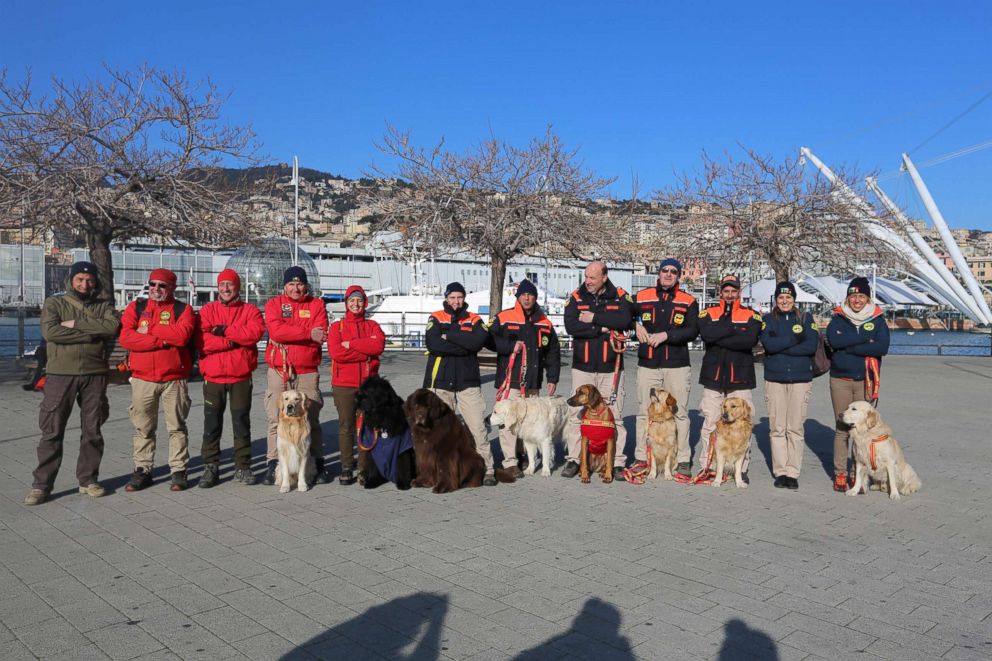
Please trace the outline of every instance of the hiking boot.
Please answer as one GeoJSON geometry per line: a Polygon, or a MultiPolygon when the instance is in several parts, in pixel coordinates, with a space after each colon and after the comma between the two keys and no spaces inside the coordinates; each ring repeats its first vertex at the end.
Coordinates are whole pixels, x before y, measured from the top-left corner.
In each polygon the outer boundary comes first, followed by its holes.
{"type": "Polygon", "coordinates": [[[96,498],[106,495],[106,489],[97,482],[94,482],[87,485],[79,487],[79,494],[86,495],[96,498]]]}
{"type": "Polygon", "coordinates": [[[848,488],[848,481],[846,472],[838,472],[835,476],[835,478],[833,486],[833,490],[837,492],[846,492],[848,488]]]}
{"type": "Polygon", "coordinates": [[[205,465],[204,471],[198,483],[198,488],[211,488],[215,486],[219,483],[219,469],[218,464],[212,463],[205,465]]]}
{"type": "Polygon", "coordinates": [[[691,462],[682,462],[677,464],[676,469],[676,473],[683,476],[687,477],[691,477],[691,462]]]}
{"type": "Polygon", "coordinates": [[[271,460],[267,462],[267,468],[263,479],[264,485],[274,485],[276,480],[276,473],[278,464],[278,460],[271,460]]]}
{"type": "Polygon", "coordinates": [[[612,470],[612,474],[614,481],[626,481],[624,473],[624,466],[614,466],[612,470]]]}
{"type": "Polygon", "coordinates": [[[776,488],[787,488],[789,480],[788,476],[781,475],[775,478],[773,486],[776,488]]]}
{"type": "Polygon", "coordinates": [[[27,506],[33,506],[38,505],[48,500],[49,493],[40,489],[31,489],[28,495],[23,499],[23,504],[27,506]]]}
{"type": "Polygon", "coordinates": [[[236,468],[234,475],[234,481],[240,483],[247,485],[255,485],[257,481],[256,477],[250,468],[236,468]]]}
{"type": "Polygon", "coordinates": [[[785,485],[787,489],[792,490],[797,490],[799,487],[798,479],[790,477],[786,485],[785,485]]]}
{"type": "MultiPolygon", "coordinates": [[[[342,469],[341,473],[338,477],[338,483],[345,486],[349,486],[355,483],[356,479],[353,468],[347,467],[342,469]]],[[[318,481],[320,476],[320,471],[318,471],[318,481]]]]}
{"type": "Polygon", "coordinates": [[[144,468],[136,468],[131,479],[125,488],[125,491],[130,492],[134,492],[142,490],[152,485],[153,481],[150,471],[144,468]]]}
{"type": "Polygon", "coordinates": [[[482,482],[483,486],[497,486],[498,482],[493,474],[486,474],[482,482]]]}
{"type": "Polygon", "coordinates": [[[170,491],[176,492],[186,490],[188,486],[186,471],[177,471],[171,474],[171,480],[170,491]]]}
{"type": "Polygon", "coordinates": [[[579,464],[574,461],[568,461],[565,465],[561,471],[561,477],[566,478],[574,478],[578,474],[579,470],[579,464]]]}
{"type": "Polygon", "coordinates": [[[316,457],[315,460],[316,471],[315,484],[329,484],[333,481],[333,477],[331,476],[330,471],[325,468],[325,462],[323,457],[316,457]]]}

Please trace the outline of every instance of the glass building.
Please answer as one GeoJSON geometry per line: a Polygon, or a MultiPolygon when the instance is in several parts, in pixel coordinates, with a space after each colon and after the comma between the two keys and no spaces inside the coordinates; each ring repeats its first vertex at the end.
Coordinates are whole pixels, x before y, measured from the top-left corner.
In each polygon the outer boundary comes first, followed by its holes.
{"type": "MultiPolygon", "coordinates": [[[[293,244],[289,240],[278,238],[266,238],[236,251],[227,262],[226,268],[234,269],[242,277],[242,294],[246,301],[262,306],[266,301],[274,296],[282,293],[284,271],[292,265],[293,244]]],[[[320,296],[318,271],[313,259],[302,249],[298,249],[297,262],[307,273],[311,294],[320,296]]]]}

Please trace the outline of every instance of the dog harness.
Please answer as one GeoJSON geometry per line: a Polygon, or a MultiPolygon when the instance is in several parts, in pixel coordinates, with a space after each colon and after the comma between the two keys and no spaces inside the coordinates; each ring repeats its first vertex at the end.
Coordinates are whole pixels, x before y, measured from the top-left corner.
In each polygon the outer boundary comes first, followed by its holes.
{"type": "Polygon", "coordinates": [[[581,435],[588,440],[588,451],[594,455],[602,455],[606,453],[609,441],[616,435],[616,424],[612,411],[606,406],[606,411],[608,416],[608,420],[604,420],[592,419],[588,417],[588,410],[583,416],[580,428],[581,435]]]}
{"type": "Polygon", "coordinates": [[[882,435],[871,440],[869,444],[869,459],[871,467],[873,471],[877,471],[876,456],[876,444],[889,440],[889,435],[882,435]]]}

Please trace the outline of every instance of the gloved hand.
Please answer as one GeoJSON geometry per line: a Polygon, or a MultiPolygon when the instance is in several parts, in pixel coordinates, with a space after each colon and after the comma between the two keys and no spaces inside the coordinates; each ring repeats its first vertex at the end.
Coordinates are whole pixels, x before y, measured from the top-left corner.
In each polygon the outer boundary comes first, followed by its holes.
{"type": "Polygon", "coordinates": [[[518,340],[514,346],[513,353],[515,354],[520,353],[526,350],[526,346],[524,342],[518,340]]]}
{"type": "Polygon", "coordinates": [[[210,332],[214,335],[219,337],[223,337],[225,333],[226,329],[226,325],[216,325],[212,327],[210,332]]]}

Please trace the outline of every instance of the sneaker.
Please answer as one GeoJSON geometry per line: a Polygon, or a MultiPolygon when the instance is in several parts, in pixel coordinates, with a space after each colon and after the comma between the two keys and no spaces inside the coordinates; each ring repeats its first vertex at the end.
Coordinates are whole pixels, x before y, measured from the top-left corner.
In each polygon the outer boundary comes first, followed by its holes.
{"type": "Polygon", "coordinates": [[[79,494],[86,495],[96,498],[106,495],[106,489],[97,482],[90,483],[92,484],[79,487],[79,494]]]}
{"type": "Polygon", "coordinates": [[[234,475],[234,481],[240,483],[247,485],[255,485],[257,481],[256,477],[250,468],[236,468],[234,475]]]}
{"type": "Polygon", "coordinates": [[[677,464],[676,469],[676,473],[683,476],[687,477],[691,477],[691,462],[682,462],[677,464]]]}
{"type": "Polygon", "coordinates": [[[498,482],[493,474],[486,474],[482,482],[483,486],[497,486],[498,482]]]}
{"type": "MultiPolygon", "coordinates": [[[[354,484],[356,481],[354,470],[350,467],[342,468],[342,471],[338,478],[339,484],[347,486],[354,484]]],[[[321,471],[318,471],[318,482],[319,480],[321,471]]]]}
{"type": "Polygon", "coordinates": [[[848,481],[846,472],[840,472],[835,475],[835,478],[833,486],[833,490],[837,492],[846,492],[848,488],[848,481]]]}
{"type": "Polygon", "coordinates": [[[785,485],[787,489],[792,490],[797,490],[799,487],[798,478],[788,478],[788,483],[785,485]]]}
{"type": "Polygon", "coordinates": [[[171,480],[170,491],[176,492],[186,490],[188,486],[186,471],[176,471],[171,474],[171,480]]]}
{"type": "Polygon", "coordinates": [[[276,460],[271,460],[267,462],[267,468],[263,480],[264,484],[271,486],[275,484],[278,461],[276,460]]]}
{"type": "Polygon", "coordinates": [[[747,471],[743,471],[741,474],[741,478],[743,483],[749,485],[750,483],[748,473],[747,471]]]}
{"type": "Polygon", "coordinates": [[[131,479],[124,489],[128,492],[134,492],[142,490],[152,485],[153,481],[150,471],[144,468],[137,468],[134,472],[131,479]]]}
{"type": "Polygon", "coordinates": [[[624,470],[624,466],[613,466],[612,474],[614,481],[625,481],[624,470]]]}
{"type": "Polygon", "coordinates": [[[316,474],[315,481],[316,484],[329,484],[333,481],[333,477],[331,476],[330,471],[325,468],[324,457],[315,457],[316,474]]]}
{"type": "Polygon", "coordinates": [[[23,499],[23,504],[27,506],[33,506],[38,505],[48,500],[49,493],[40,489],[31,489],[28,495],[23,499]]]}
{"type": "Polygon", "coordinates": [[[779,475],[775,480],[773,486],[776,488],[787,488],[790,478],[783,475],[779,475]]]}
{"type": "Polygon", "coordinates": [[[579,470],[579,464],[574,461],[568,461],[563,468],[560,475],[564,478],[574,478],[578,474],[579,470]]]}
{"type": "Polygon", "coordinates": [[[219,469],[217,463],[213,463],[205,465],[204,471],[198,483],[198,488],[211,488],[218,484],[219,480],[219,469]]]}

